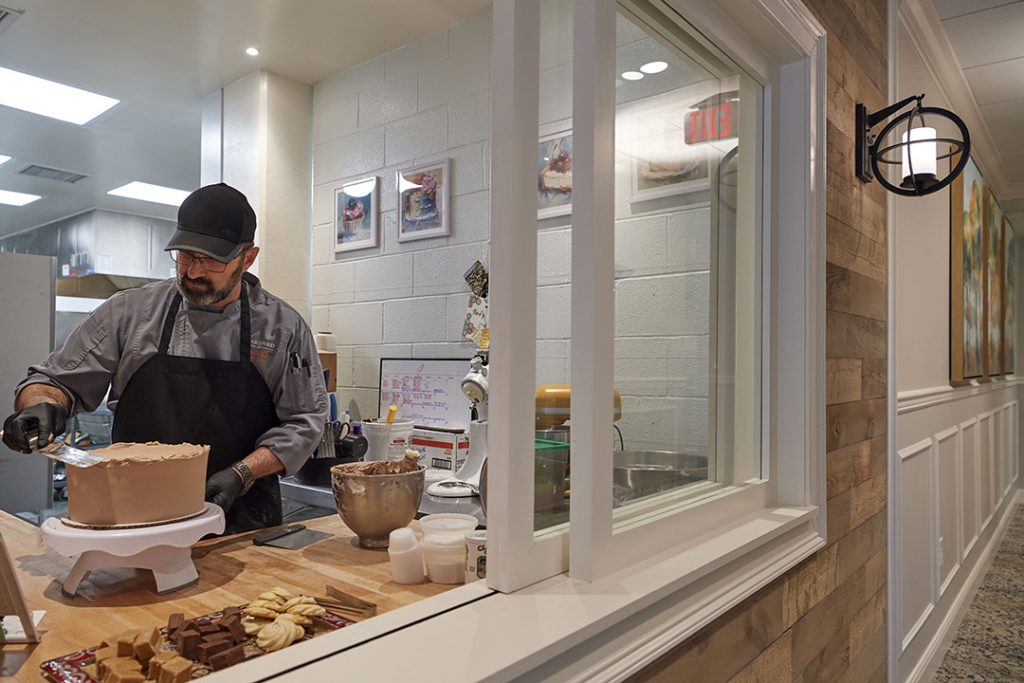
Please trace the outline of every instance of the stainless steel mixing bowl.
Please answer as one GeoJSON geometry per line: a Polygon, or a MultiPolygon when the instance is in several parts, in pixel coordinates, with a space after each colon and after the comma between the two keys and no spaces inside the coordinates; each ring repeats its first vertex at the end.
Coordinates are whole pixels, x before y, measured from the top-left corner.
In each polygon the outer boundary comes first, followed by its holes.
{"type": "Polygon", "coordinates": [[[368,475],[351,473],[353,464],[331,467],[332,486],[337,510],[343,521],[358,537],[359,546],[370,548],[388,548],[390,532],[409,524],[416,514],[424,491],[425,467],[421,465],[417,471],[393,475],[368,475]]]}

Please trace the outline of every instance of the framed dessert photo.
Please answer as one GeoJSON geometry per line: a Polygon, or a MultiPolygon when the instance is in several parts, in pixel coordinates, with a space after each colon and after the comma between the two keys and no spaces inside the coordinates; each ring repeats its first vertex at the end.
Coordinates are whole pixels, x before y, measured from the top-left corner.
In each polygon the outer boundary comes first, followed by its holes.
{"type": "Polygon", "coordinates": [[[379,211],[378,188],[378,178],[374,176],[346,183],[335,189],[335,253],[374,247],[378,246],[378,221],[379,211]]]}
{"type": "Polygon", "coordinates": [[[571,123],[567,120],[562,122],[547,125],[541,128],[538,147],[537,171],[538,187],[538,220],[572,214],[572,161],[573,149],[571,123]]]}
{"type": "Polygon", "coordinates": [[[617,151],[629,158],[629,203],[635,203],[710,189],[710,182],[715,172],[715,161],[736,143],[735,121],[738,117],[738,99],[733,92],[716,92],[720,85],[716,82],[706,82],[640,101],[630,106],[625,115],[625,125],[617,145],[617,151]],[[710,118],[718,125],[709,128],[706,113],[712,109],[719,112],[710,118]]]}
{"type": "Polygon", "coordinates": [[[403,169],[397,172],[396,182],[398,213],[398,241],[403,242],[449,235],[450,158],[403,169]]]}

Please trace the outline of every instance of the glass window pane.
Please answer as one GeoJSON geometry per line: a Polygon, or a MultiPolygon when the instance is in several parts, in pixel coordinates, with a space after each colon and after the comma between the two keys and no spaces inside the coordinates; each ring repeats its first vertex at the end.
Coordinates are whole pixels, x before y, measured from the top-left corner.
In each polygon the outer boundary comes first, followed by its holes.
{"type": "Polygon", "coordinates": [[[539,122],[537,164],[538,211],[537,234],[537,351],[536,372],[537,402],[534,481],[535,530],[540,531],[569,522],[569,409],[571,302],[572,136],[572,76],[573,0],[552,0],[541,3],[539,122]]]}
{"type": "Polygon", "coordinates": [[[618,17],[616,66],[615,387],[621,398],[621,417],[614,424],[614,505],[621,506],[658,496],[677,501],[679,489],[698,495],[760,477],[760,305],[759,132],[761,87],[734,65],[675,28],[650,27],[623,13],[618,17]]]}

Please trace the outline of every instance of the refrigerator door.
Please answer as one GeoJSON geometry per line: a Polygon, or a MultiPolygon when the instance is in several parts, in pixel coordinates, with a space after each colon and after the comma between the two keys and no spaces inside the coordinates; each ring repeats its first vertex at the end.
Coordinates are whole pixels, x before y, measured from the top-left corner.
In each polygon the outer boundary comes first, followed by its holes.
{"type": "MultiPolygon", "coordinates": [[[[12,412],[15,385],[25,377],[29,365],[43,361],[53,346],[56,261],[51,257],[0,252],[0,362],[0,422],[12,412]]],[[[35,511],[53,506],[52,460],[38,454],[26,455],[13,452],[0,442],[0,508],[8,512],[35,511]]]]}

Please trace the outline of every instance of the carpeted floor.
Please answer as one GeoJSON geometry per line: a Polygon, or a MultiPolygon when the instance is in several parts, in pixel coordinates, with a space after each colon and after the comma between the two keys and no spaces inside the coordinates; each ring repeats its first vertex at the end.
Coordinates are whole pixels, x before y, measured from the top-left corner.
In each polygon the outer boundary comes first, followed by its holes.
{"type": "Polygon", "coordinates": [[[1000,683],[1012,681],[1024,681],[1024,504],[1016,510],[991,566],[975,596],[940,667],[933,678],[934,683],[959,682],[1000,683]]]}

